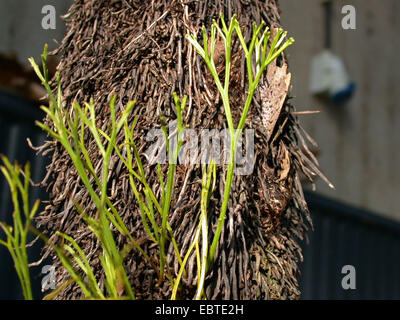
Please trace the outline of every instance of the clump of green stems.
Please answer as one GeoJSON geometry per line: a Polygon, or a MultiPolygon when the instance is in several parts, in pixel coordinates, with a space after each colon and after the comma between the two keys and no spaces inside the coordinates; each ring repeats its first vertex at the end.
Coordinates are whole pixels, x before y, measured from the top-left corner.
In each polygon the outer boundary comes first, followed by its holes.
{"type": "Polygon", "coordinates": [[[36,201],[32,207],[30,207],[29,196],[30,167],[28,163],[23,170],[18,164],[12,165],[6,157],[2,156],[1,158],[4,165],[0,167],[8,183],[11,193],[12,202],[14,207],[14,211],[12,216],[13,220],[13,226],[10,226],[0,221],[0,226],[7,238],[8,241],[0,240],[0,244],[5,246],[11,254],[17,274],[21,284],[23,295],[26,300],[32,300],[33,298],[28,263],[27,246],[27,239],[29,232],[29,227],[39,207],[39,201],[36,201]],[[21,172],[25,179],[21,179],[21,172]],[[20,198],[22,202],[20,206],[20,198]]]}
{"type": "MultiPolygon", "coordinates": [[[[169,150],[169,143],[167,146],[170,156],[174,161],[170,161],[166,185],[162,176],[160,164],[156,167],[162,188],[161,204],[157,199],[147,180],[141,159],[133,137],[134,130],[138,120],[138,116],[134,117],[133,123],[129,125],[128,120],[136,102],[129,102],[117,121],[115,106],[116,96],[112,97],[110,104],[111,122],[110,134],[97,128],[95,109],[93,100],[81,107],[77,102],[73,104],[74,116],[62,108],[62,98],[59,74],[56,75],[58,85],[57,100],[53,94],[50,86],[46,67],[41,72],[34,60],[30,59],[31,64],[48,92],[50,101],[50,108],[42,107],[52,121],[53,129],[43,123],[37,123],[40,127],[61,144],[68,153],[77,171],[82,182],[87,189],[98,213],[97,218],[90,217],[76,204],[89,227],[97,237],[103,249],[103,254],[100,258],[107,279],[106,286],[109,296],[113,298],[118,298],[122,291],[126,292],[129,298],[134,298],[134,294],[128,280],[123,264],[123,259],[131,248],[136,248],[145,258],[158,274],[160,285],[166,275],[173,286],[174,280],[167,263],[165,249],[167,240],[172,241],[178,260],[182,262],[177,244],[168,220],[173,191],[176,168],[176,160],[182,143],[182,134],[185,128],[183,124],[183,114],[187,99],[186,95],[181,99],[174,93],[174,100],[177,111],[178,133],[178,141],[176,150],[169,150]],[[131,187],[139,206],[144,227],[149,237],[159,245],[160,265],[159,269],[129,232],[118,212],[107,195],[110,159],[114,151],[129,171],[129,179],[131,187]],[[85,145],[84,136],[87,129],[91,132],[102,157],[102,169],[101,178],[97,175],[85,145]],[[123,235],[128,238],[128,245],[122,250],[123,256],[118,250],[110,228],[110,223],[123,235]],[[125,141],[121,145],[117,145],[117,135],[123,128],[125,141]],[[161,227],[157,223],[155,209],[161,217],[161,227]],[[143,185],[143,194],[138,192],[137,181],[143,185]],[[126,157],[121,150],[125,148],[126,157]],[[95,186],[90,181],[94,178],[95,186]],[[136,161],[137,170],[134,169],[136,161]]],[[[82,251],[72,238],[61,235],[72,244],[82,260],[78,260],[71,247],[66,248],[86,275],[92,280],[93,288],[87,288],[81,280],[77,281],[85,295],[89,297],[104,298],[95,284],[93,273],[89,270],[90,266],[82,255],[82,251]]],[[[77,275],[60,256],[63,264],[71,274],[77,275]]],[[[46,66],[47,52],[46,47],[42,59],[42,65],[46,66]]]]}
{"type": "MultiPolygon", "coordinates": [[[[27,223],[25,233],[29,230],[41,238],[54,249],[71,278],[63,283],[52,293],[46,297],[50,299],[68,285],[74,282],[78,284],[87,299],[114,299],[123,298],[134,299],[135,296],[122,263],[133,247],[142,254],[159,276],[159,284],[167,277],[172,287],[179,288],[181,276],[175,280],[168,265],[165,249],[167,240],[172,242],[183,271],[184,266],[172,229],[168,221],[173,192],[178,154],[183,142],[183,133],[186,128],[183,124],[183,115],[187,99],[187,95],[180,99],[175,93],[173,97],[177,112],[177,144],[174,150],[170,146],[165,124],[162,126],[167,142],[167,149],[170,158],[166,182],[164,183],[161,166],[157,164],[157,171],[162,190],[161,201],[158,201],[146,178],[144,167],[134,140],[134,131],[139,116],[134,117],[132,125],[127,122],[136,102],[130,102],[122,112],[118,120],[115,105],[117,99],[114,95],[110,102],[110,111],[111,117],[109,134],[96,127],[96,115],[93,100],[83,106],[75,102],[73,106],[73,114],[63,108],[60,78],[56,73],[57,91],[56,96],[50,87],[47,68],[47,45],[42,56],[43,71],[34,60],[30,59],[31,64],[49,95],[50,107],[42,107],[51,122],[50,126],[41,122],[36,124],[61,144],[68,153],[81,181],[87,190],[97,210],[96,217],[90,217],[78,203],[75,204],[78,211],[100,243],[103,252],[99,257],[106,279],[105,284],[107,296],[99,286],[91,266],[83,251],[72,237],[60,232],[56,234],[65,241],[61,248],[53,243],[30,224],[39,202],[27,223]],[[114,151],[129,172],[130,186],[138,203],[144,227],[150,239],[159,245],[160,264],[155,263],[138,244],[137,240],[133,238],[107,193],[110,162],[114,151]],[[85,135],[88,130],[92,136],[102,158],[102,171],[100,177],[96,172],[85,144],[85,135]],[[114,239],[111,226],[127,238],[127,243],[120,252],[114,239]],[[123,129],[125,141],[121,144],[117,145],[117,136],[123,129]],[[137,181],[143,185],[143,193],[139,192],[137,181]],[[159,214],[161,225],[157,223],[157,214],[159,214]],[[76,271],[77,266],[81,272],[76,271]]],[[[30,288],[30,280],[26,253],[23,262],[17,261],[16,265],[25,277],[21,282],[30,288]]],[[[9,242],[17,241],[10,237],[9,227],[4,227],[9,242]]],[[[25,250],[26,240],[24,237],[22,244],[14,247],[25,250]]],[[[19,208],[18,199],[14,197],[14,207],[19,208]]],[[[29,184],[26,184],[25,197],[27,197],[29,184]]],[[[205,272],[199,282],[204,283],[205,272]]],[[[13,225],[20,224],[18,219],[13,225]]],[[[25,297],[33,298],[31,294],[25,297]]]]}
{"type": "MultiPolygon", "coordinates": [[[[122,234],[128,238],[128,245],[137,249],[151,262],[149,258],[131,235],[114,206],[107,195],[110,160],[114,149],[117,136],[124,125],[134,106],[133,101],[128,104],[117,122],[115,106],[116,96],[112,97],[110,104],[111,119],[109,131],[109,135],[96,127],[96,116],[93,100],[81,107],[77,102],[73,104],[73,113],[64,110],[61,91],[60,76],[56,73],[57,85],[57,96],[53,94],[49,82],[47,67],[47,45],[42,56],[43,73],[33,59],[29,59],[33,68],[44,86],[49,96],[50,108],[42,107],[51,122],[51,126],[38,122],[37,124],[52,137],[61,144],[68,153],[81,181],[87,190],[97,210],[97,217],[89,217],[81,207],[80,211],[83,218],[102,246],[103,252],[99,257],[106,276],[105,284],[109,298],[119,298],[124,291],[130,299],[135,298],[123,265],[123,258],[117,247],[111,230],[110,223],[122,234]],[[86,129],[92,134],[102,158],[102,170],[100,178],[96,172],[86,147],[84,139],[86,129]],[[90,181],[94,179],[94,184],[90,181]]],[[[75,264],[79,266],[89,280],[84,281],[74,269],[71,262],[64,255],[58,256],[73,279],[80,287],[85,296],[91,298],[105,298],[97,283],[90,265],[83,252],[74,239],[64,234],[58,234],[73,246],[64,243],[63,249],[71,255],[75,264]]]]}
{"type": "Polygon", "coordinates": [[[229,26],[226,25],[224,18],[221,13],[221,19],[222,29],[214,19],[211,29],[211,35],[210,39],[204,26],[202,30],[203,38],[203,47],[198,43],[196,35],[187,35],[187,38],[204,60],[208,68],[212,75],[218,90],[221,96],[223,104],[230,135],[231,144],[230,149],[230,159],[227,170],[226,175],[224,195],[217,226],[208,256],[207,270],[213,261],[216,250],[221,234],[227,210],[231,190],[235,167],[237,143],[245,124],[251,103],[262,76],[268,65],[273,61],[289,46],[294,42],[293,38],[286,39],[287,33],[278,28],[268,50],[268,44],[271,36],[271,32],[267,26],[265,29],[263,21],[258,27],[255,23],[253,27],[252,37],[248,47],[242,33],[239,23],[235,14],[231,20],[229,26]],[[236,33],[245,56],[247,69],[248,88],[245,103],[243,109],[237,128],[234,127],[229,96],[229,88],[230,82],[232,49],[234,33],[236,33]],[[218,35],[222,39],[225,47],[225,73],[224,84],[220,80],[214,60],[214,53],[218,35]]]}
{"type": "Polygon", "coordinates": [[[106,278],[104,284],[106,290],[100,287],[86,255],[73,238],[61,232],[56,233],[64,241],[61,246],[54,244],[30,224],[39,206],[39,201],[30,210],[28,200],[29,176],[29,166],[24,167],[24,182],[20,182],[18,165],[12,166],[7,159],[3,158],[6,167],[2,167],[11,188],[14,207],[14,228],[0,224],[7,237],[7,241],[0,242],[8,248],[14,260],[26,299],[32,299],[26,247],[26,238],[29,230],[40,237],[54,249],[70,277],[45,298],[52,299],[64,288],[73,283],[77,283],[87,299],[135,299],[135,295],[129,281],[123,262],[132,249],[136,249],[146,260],[157,273],[160,286],[167,277],[172,289],[171,299],[176,299],[182,278],[186,273],[186,263],[195,250],[197,266],[197,288],[194,299],[205,299],[204,288],[205,279],[214,257],[221,233],[228,206],[235,165],[236,144],[241,131],[244,127],[253,96],[263,73],[268,65],[275,59],[292,43],[293,39],[285,41],[286,33],[279,29],[267,51],[270,32],[263,24],[254,27],[249,47],[248,48],[235,15],[227,27],[221,15],[222,30],[214,20],[212,27],[210,40],[203,26],[203,48],[197,41],[194,35],[186,36],[198,52],[202,56],[211,72],[222,98],[231,138],[230,162],[227,169],[224,196],[217,227],[210,247],[208,240],[208,205],[216,184],[216,166],[214,162],[202,168],[201,208],[199,222],[186,253],[181,253],[168,220],[171,208],[178,155],[183,143],[183,134],[186,127],[183,122],[187,96],[179,98],[175,93],[173,97],[177,113],[177,141],[175,149],[170,145],[165,123],[161,126],[165,136],[169,161],[166,182],[163,176],[160,164],[157,164],[157,173],[161,189],[161,199],[158,200],[147,180],[143,164],[134,140],[134,130],[138,120],[138,115],[129,123],[130,116],[135,106],[135,102],[129,102],[117,120],[116,103],[116,96],[112,97],[110,103],[110,125],[107,133],[96,126],[97,119],[93,100],[82,106],[74,101],[72,114],[63,107],[60,74],[56,73],[57,87],[55,95],[49,84],[47,65],[47,45],[42,56],[42,71],[33,59],[29,59],[33,68],[40,79],[49,96],[49,107],[42,107],[52,124],[36,123],[62,146],[67,152],[81,180],[96,207],[96,216],[89,216],[77,201],[75,205],[82,218],[99,241],[102,249],[99,259],[106,278]],[[155,262],[149,257],[129,231],[107,193],[110,162],[114,153],[118,156],[129,173],[129,183],[139,207],[143,226],[149,238],[159,246],[159,262],[155,262]],[[248,84],[247,96],[238,127],[234,129],[229,100],[229,84],[233,33],[236,33],[246,57],[248,84]],[[226,64],[224,85],[220,81],[213,58],[218,34],[224,40],[226,64]],[[92,135],[101,156],[102,172],[98,176],[85,144],[85,136],[88,132],[92,135]],[[180,264],[178,274],[174,277],[167,261],[166,248],[169,241],[173,244],[175,254],[180,264]],[[125,245],[120,251],[112,234],[115,229],[127,239],[125,245]],[[17,191],[21,194],[25,219],[22,223],[17,191]],[[117,144],[117,137],[123,129],[124,142],[117,144]]]}

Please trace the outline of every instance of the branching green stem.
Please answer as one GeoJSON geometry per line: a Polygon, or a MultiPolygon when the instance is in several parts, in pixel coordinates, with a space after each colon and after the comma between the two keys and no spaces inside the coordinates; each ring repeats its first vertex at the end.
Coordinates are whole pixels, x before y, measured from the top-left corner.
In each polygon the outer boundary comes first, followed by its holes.
{"type": "Polygon", "coordinates": [[[209,40],[205,27],[202,28],[203,38],[203,47],[198,43],[196,35],[187,35],[187,38],[204,60],[213,77],[214,81],[222,99],[226,118],[231,138],[230,161],[226,173],[224,196],[214,237],[209,251],[207,269],[211,266],[219,241],[227,212],[234,174],[236,162],[236,152],[238,139],[245,125],[248,113],[256,90],[259,84],[260,80],[268,65],[273,61],[289,46],[294,42],[293,38],[286,40],[286,33],[282,29],[278,29],[268,51],[268,45],[271,34],[268,27],[264,29],[264,22],[258,26],[254,23],[252,37],[248,47],[244,38],[238,21],[235,14],[232,18],[228,28],[221,13],[220,20],[223,28],[214,20],[211,30],[211,40],[209,40]],[[248,86],[248,91],[244,107],[237,128],[234,128],[229,99],[229,84],[231,69],[232,40],[234,31],[235,31],[245,55],[247,72],[248,86]],[[221,82],[214,61],[214,56],[217,31],[225,46],[225,79],[223,86],[221,82]],[[253,60],[255,56],[255,65],[253,65],[253,60]]]}

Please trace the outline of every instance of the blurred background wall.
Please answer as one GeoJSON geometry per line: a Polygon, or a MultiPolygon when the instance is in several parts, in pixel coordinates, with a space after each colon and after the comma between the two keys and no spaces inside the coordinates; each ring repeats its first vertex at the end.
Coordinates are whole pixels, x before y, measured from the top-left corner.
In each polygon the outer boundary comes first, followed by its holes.
{"type": "Polygon", "coordinates": [[[66,13],[73,0],[0,0],[0,53],[8,53],[12,52],[16,54],[19,60],[28,63],[27,59],[33,56],[37,61],[40,57],[45,43],[49,43],[49,49],[54,49],[57,47],[53,40],[61,41],[65,31],[65,25],[60,16],[66,13]],[[55,7],[57,15],[56,28],[55,30],[52,29],[44,30],[41,23],[44,16],[41,9],[46,5],[51,5],[55,7]]]}
{"type": "Polygon", "coordinates": [[[400,221],[400,171],[398,167],[400,163],[400,77],[400,0],[332,0],[332,51],[344,61],[350,76],[356,85],[355,94],[348,102],[340,106],[330,104],[311,95],[309,90],[311,58],[324,48],[325,28],[325,18],[321,0],[280,0],[282,24],[297,41],[289,50],[290,69],[293,76],[293,87],[294,103],[299,110],[321,110],[321,114],[300,116],[304,127],[320,146],[319,160],[323,171],[335,186],[337,190],[332,190],[322,181],[317,181],[317,192],[355,206],[371,210],[378,214],[400,221]],[[344,16],[341,12],[342,6],[352,4],[356,10],[356,30],[343,30],[341,22],[344,16]]]}

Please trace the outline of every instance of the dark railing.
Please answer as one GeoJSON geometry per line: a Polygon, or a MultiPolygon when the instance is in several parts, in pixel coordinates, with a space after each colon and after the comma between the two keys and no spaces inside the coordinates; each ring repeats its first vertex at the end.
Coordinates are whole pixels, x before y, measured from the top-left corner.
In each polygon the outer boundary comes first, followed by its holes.
{"type": "Polygon", "coordinates": [[[310,244],[303,244],[304,262],[301,266],[302,271],[301,280],[302,299],[400,299],[400,224],[396,222],[381,217],[361,209],[357,209],[315,194],[307,194],[307,199],[312,215],[315,231],[309,233],[310,244]],[[342,268],[347,265],[353,266],[355,270],[355,279],[356,289],[343,290],[342,280],[349,272],[342,273],[342,268]]]}
{"type": "MultiPolygon", "coordinates": [[[[304,261],[301,265],[302,274],[300,278],[303,299],[400,299],[400,224],[384,219],[365,211],[353,208],[314,194],[306,194],[312,214],[315,231],[309,233],[310,244],[303,243],[304,255],[304,261]],[[344,276],[341,272],[344,265],[351,265],[355,267],[356,275],[356,290],[344,290],[341,284],[344,276]]],[[[38,107],[9,95],[0,93],[0,153],[7,155],[12,160],[17,160],[22,164],[28,161],[32,164],[32,179],[37,182],[44,176],[48,159],[36,155],[27,145],[25,138],[29,137],[34,145],[42,145],[46,137],[40,129],[34,125],[34,121],[42,118],[42,114],[38,107]]],[[[7,251],[0,247],[0,299],[22,299],[20,286],[7,251]]],[[[12,209],[9,192],[4,178],[0,176],[0,220],[10,222],[12,209]]],[[[32,269],[35,297],[40,298],[41,266],[32,269]]],[[[40,243],[29,249],[30,261],[37,261],[40,257],[40,243]]],[[[33,199],[46,199],[46,191],[35,187],[31,195],[33,199]]]]}

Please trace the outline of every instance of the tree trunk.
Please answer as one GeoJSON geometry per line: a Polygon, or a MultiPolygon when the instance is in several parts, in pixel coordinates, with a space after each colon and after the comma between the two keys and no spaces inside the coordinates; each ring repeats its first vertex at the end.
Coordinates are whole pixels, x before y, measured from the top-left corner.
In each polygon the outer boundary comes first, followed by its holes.
{"type": "MultiPolygon", "coordinates": [[[[242,28],[248,36],[254,22],[260,24],[262,20],[270,27],[279,27],[279,8],[276,0],[238,0],[192,1],[170,0],[145,1],[127,0],[102,1],[94,0],[76,0],[66,16],[68,31],[58,51],[62,57],[59,66],[64,101],[69,108],[74,100],[83,103],[93,97],[99,117],[98,125],[105,130],[110,123],[108,106],[111,93],[118,94],[117,110],[121,110],[130,99],[138,101],[133,113],[140,116],[134,133],[138,148],[142,153],[149,145],[145,138],[148,130],[161,127],[161,115],[172,121],[176,118],[172,94],[189,95],[189,103],[185,115],[185,122],[193,129],[222,129],[227,127],[222,102],[203,62],[184,35],[190,33],[200,34],[203,24],[209,30],[213,19],[218,20],[221,11],[227,22],[235,12],[242,28]]],[[[299,274],[298,263],[302,258],[299,239],[303,239],[311,222],[298,174],[304,173],[311,179],[312,172],[320,173],[304,147],[299,124],[287,97],[290,80],[285,56],[269,66],[266,80],[256,93],[246,125],[255,131],[255,162],[253,174],[245,176],[235,176],[227,215],[214,262],[206,280],[205,293],[208,299],[299,299],[300,293],[297,278],[299,274]]],[[[78,202],[89,215],[95,215],[95,208],[72,166],[68,154],[58,145],[52,142],[47,148],[53,151],[53,160],[50,168],[54,180],[48,185],[51,192],[50,203],[40,217],[39,224],[49,232],[52,240],[57,241],[54,231],[59,230],[75,238],[88,256],[100,282],[104,280],[98,256],[101,252],[98,244],[77,212],[74,203],[78,202]]],[[[202,169],[200,165],[179,165],[169,220],[181,252],[186,252],[199,218],[202,169]]],[[[115,155],[108,181],[112,200],[132,234],[140,243],[147,254],[158,262],[157,249],[147,236],[142,224],[138,205],[130,189],[126,169],[115,155]]],[[[126,269],[135,294],[139,299],[163,299],[171,297],[171,288],[167,281],[157,286],[157,276],[139,252],[132,250],[125,260],[126,269]]],[[[245,67],[242,56],[237,54],[234,58],[231,86],[232,105],[240,112],[245,90],[245,67]]],[[[217,170],[217,188],[211,199],[209,217],[209,231],[214,232],[224,191],[225,167],[221,165],[217,170]]],[[[183,299],[193,298],[197,272],[195,253],[188,260],[187,274],[179,297],[183,299]]],[[[160,191],[155,166],[146,165],[146,175],[157,195],[160,191]]],[[[58,299],[75,299],[82,296],[77,286],[70,286],[59,295],[58,299]]],[[[85,143],[95,165],[99,164],[100,155],[89,134],[85,143]]],[[[180,268],[172,244],[168,244],[168,259],[175,275],[180,268]]],[[[58,283],[66,281],[67,275],[56,258],[58,269],[58,283]]],[[[116,240],[122,249],[125,239],[116,232],[116,240]]],[[[101,166],[94,166],[100,176],[101,166]]],[[[49,247],[46,254],[55,255],[49,247]]],[[[163,166],[165,174],[168,166],[163,166]]]]}

